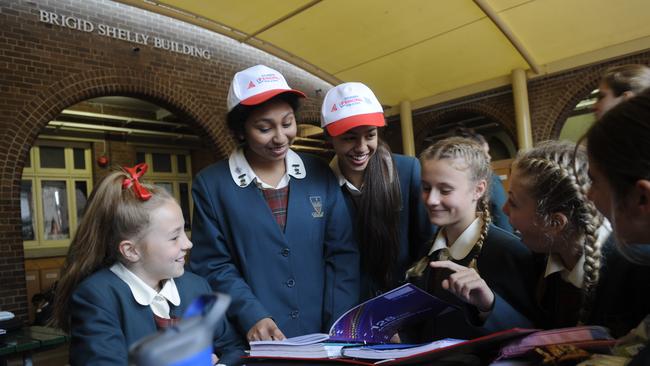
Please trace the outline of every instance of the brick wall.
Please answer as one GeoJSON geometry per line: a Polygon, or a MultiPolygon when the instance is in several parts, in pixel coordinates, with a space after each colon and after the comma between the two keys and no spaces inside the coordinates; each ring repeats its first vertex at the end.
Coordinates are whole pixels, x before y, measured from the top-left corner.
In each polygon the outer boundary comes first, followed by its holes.
{"type": "MultiPolygon", "coordinates": [[[[27,305],[20,214],[20,179],[27,153],[43,127],[64,109],[89,98],[112,95],[132,96],[158,104],[194,124],[195,129],[213,146],[212,157],[223,158],[234,145],[224,123],[225,103],[229,82],[236,71],[259,63],[263,63],[282,72],[292,86],[305,92],[309,97],[304,106],[302,116],[306,121],[318,121],[319,105],[323,94],[315,90],[326,91],[331,85],[270,55],[209,31],[142,10],[104,0],[0,0],[0,279],[0,309],[13,311],[26,320],[27,305]],[[95,32],[88,33],[38,21],[41,10],[89,21],[95,25],[104,24],[140,33],[207,48],[211,55],[210,59],[189,56],[100,35],[95,32]]],[[[112,163],[134,158],[134,152],[122,148],[129,145],[111,141],[112,163]]],[[[93,146],[93,161],[104,147],[93,146]]],[[[98,179],[107,169],[95,169],[98,179]]]]}

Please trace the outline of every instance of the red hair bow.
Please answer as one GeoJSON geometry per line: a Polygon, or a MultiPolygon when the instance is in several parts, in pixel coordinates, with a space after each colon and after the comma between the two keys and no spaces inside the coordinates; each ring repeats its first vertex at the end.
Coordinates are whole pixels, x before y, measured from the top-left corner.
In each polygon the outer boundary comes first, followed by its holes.
{"type": "Polygon", "coordinates": [[[136,195],[140,200],[145,201],[149,200],[151,197],[151,193],[144,187],[140,184],[139,179],[141,177],[145,174],[148,168],[147,163],[140,163],[131,168],[129,167],[122,167],[131,178],[124,178],[122,184],[122,188],[125,189],[132,187],[136,195]]]}

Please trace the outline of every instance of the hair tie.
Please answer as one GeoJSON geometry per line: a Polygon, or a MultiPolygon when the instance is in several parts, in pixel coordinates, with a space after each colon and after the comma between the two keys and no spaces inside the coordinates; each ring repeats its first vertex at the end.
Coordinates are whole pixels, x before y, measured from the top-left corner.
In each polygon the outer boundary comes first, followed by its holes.
{"type": "Polygon", "coordinates": [[[145,174],[148,168],[147,163],[141,163],[131,167],[123,167],[124,171],[131,177],[125,177],[122,183],[122,188],[125,189],[132,187],[136,195],[140,200],[145,201],[149,200],[152,196],[150,192],[144,187],[140,184],[139,179],[141,177],[145,174]]]}

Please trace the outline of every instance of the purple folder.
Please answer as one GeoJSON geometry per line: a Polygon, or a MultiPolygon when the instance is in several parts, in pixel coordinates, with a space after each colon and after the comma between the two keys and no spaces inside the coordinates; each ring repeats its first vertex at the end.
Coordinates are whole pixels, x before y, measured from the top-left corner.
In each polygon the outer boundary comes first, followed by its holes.
{"type": "Polygon", "coordinates": [[[424,318],[433,317],[454,309],[455,307],[426,292],[411,284],[408,283],[367,301],[349,310],[336,321],[330,330],[330,341],[372,343],[387,343],[399,330],[424,318]]]}

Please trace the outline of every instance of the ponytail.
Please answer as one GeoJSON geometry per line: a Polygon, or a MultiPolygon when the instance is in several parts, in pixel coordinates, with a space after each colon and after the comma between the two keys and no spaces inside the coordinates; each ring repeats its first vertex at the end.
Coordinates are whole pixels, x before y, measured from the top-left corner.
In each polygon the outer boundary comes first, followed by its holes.
{"type": "Polygon", "coordinates": [[[70,323],[70,300],[76,288],[83,280],[100,269],[109,267],[121,259],[118,246],[121,241],[126,239],[137,240],[145,233],[150,221],[149,213],[172,198],[164,188],[141,184],[152,196],[147,200],[143,200],[142,196],[132,187],[122,188],[123,182],[132,177],[123,171],[115,171],[103,179],[91,194],[76,233],[71,241],[62,271],[62,276],[57,285],[54,301],[53,319],[49,322],[55,326],[69,331],[70,323]]]}
{"type": "Polygon", "coordinates": [[[369,273],[374,282],[379,284],[381,290],[388,290],[392,282],[392,272],[396,265],[400,249],[399,226],[402,201],[399,178],[390,149],[386,143],[379,139],[377,149],[371,158],[364,173],[364,183],[357,209],[356,221],[361,259],[361,267],[364,273],[369,273]]]}

